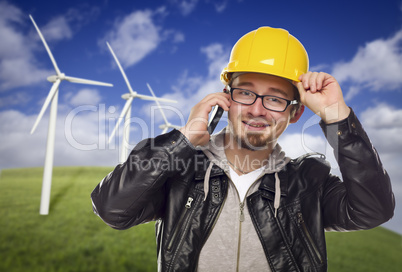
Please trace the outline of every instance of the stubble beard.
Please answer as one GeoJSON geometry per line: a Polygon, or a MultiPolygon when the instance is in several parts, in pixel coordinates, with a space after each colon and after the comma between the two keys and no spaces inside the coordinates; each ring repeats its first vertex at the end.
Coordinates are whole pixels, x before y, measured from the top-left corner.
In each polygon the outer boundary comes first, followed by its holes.
{"type": "Polygon", "coordinates": [[[265,130],[261,131],[249,131],[243,127],[242,120],[241,116],[236,120],[237,124],[231,123],[230,125],[231,133],[235,144],[236,144],[241,148],[252,151],[257,151],[269,148],[276,144],[277,137],[276,133],[277,123],[276,121],[272,120],[270,125],[265,130]]]}
{"type": "MultiPolygon", "coordinates": [[[[240,128],[237,128],[233,133],[234,139],[240,148],[243,148],[251,151],[255,151],[262,150],[268,148],[273,141],[271,136],[270,136],[268,131],[258,132],[254,132],[246,131],[242,132],[240,128]]],[[[267,128],[270,129],[272,128],[267,128]]]]}

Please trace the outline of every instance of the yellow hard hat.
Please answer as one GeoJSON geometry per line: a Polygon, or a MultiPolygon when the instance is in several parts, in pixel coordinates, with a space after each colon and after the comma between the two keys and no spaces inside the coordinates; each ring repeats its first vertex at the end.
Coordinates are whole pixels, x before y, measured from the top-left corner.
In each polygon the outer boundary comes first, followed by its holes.
{"type": "Polygon", "coordinates": [[[231,74],[235,72],[252,72],[269,74],[285,78],[294,81],[298,81],[299,76],[307,72],[309,64],[308,56],[306,51],[302,44],[293,36],[287,31],[283,29],[267,27],[261,27],[256,30],[249,32],[239,39],[232,49],[228,65],[223,70],[221,74],[221,81],[226,85],[230,80],[231,74]]]}

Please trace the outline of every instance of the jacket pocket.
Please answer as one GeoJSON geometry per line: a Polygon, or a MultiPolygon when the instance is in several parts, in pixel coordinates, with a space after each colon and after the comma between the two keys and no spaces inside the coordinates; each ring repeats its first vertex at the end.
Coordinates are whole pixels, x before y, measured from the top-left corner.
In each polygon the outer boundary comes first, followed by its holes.
{"type": "Polygon", "coordinates": [[[306,247],[313,259],[315,259],[317,263],[321,264],[325,263],[320,252],[310,233],[304,220],[303,215],[301,212],[297,212],[297,223],[300,230],[306,243],[306,247]]]}
{"type": "Polygon", "coordinates": [[[185,208],[181,214],[175,228],[169,241],[166,250],[171,251],[174,246],[178,241],[180,236],[179,233],[185,231],[186,228],[189,220],[191,216],[191,211],[194,209],[192,209],[195,204],[195,197],[191,196],[189,196],[185,205],[185,208]]]}

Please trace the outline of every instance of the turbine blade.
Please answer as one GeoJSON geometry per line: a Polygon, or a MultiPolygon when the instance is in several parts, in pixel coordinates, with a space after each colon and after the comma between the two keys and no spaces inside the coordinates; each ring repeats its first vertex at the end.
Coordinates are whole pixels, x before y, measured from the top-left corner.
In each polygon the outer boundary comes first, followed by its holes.
{"type": "Polygon", "coordinates": [[[132,101],[133,101],[133,97],[130,97],[127,101],[121,113],[113,131],[109,138],[108,143],[110,143],[116,132],[121,122],[127,113],[128,110],[131,105],[132,101]]]}
{"type": "Polygon", "coordinates": [[[113,87],[113,84],[107,83],[91,80],[83,79],[74,77],[66,76],[65,75],[64,79],[70,82],[75,83],[86,84],[93,85],[97,85],[104,86],[113,87]]]}
{"type": "Polygon", "coordinates": [[[107,41],[106,43],[110,51],[118,66],[121,72],[123,77],[130,92],[130,93],[134,94],[134,91],[133,91],[130,83],[120,63],[112,48],[107,41]]]}
{"type": "Polygon", "coordinates": [[[163,129],[162,134],[164,134],[168,131],[168,127],[167,127],[163,129]]]}
{"type": "Polygon", "coordinates": [[[178,101],[169,99],[163,98],[156,98],[152,96],[143,95],[139,94],[135,94],[135,97],[137,97],[141,99],[146,100],[159,101],[171,103],[178,103],[176,102],[178,101]]]}
{"type": "Polygon", "coordinates": [[[58,75],[62,74],[61,73],[53,56],[42,34],[40,30],[36,24],[32,16],[30,14],[29,16],[37,31],[43,43],[50,58],[53,64],[55,70],[57,74],[58,75]]]}
{"type": "MultiPolygon", "coordinates": [[[[163,111],[162,107],[160,105],[159,100],[158,102],[157,98],[150,85],[147,82],[147,86],[150,91],[152,95],[156,100],[154,101],[156,102],[159,109],[164,120],[166,125],[170,124],[169,123],[166,117],[166,116],[163,111]]],[[[165,130],[167,130],[166,128],[164,131],[166,132],[165,130]]]]}
{"type": "Polygon", "coordinates": [[[61,80],[59,79],[57,79],[53,85],[44,103],[38,116],[30,133],[33,134],[43,115],[49,105],[55,94],[58,90],[61,80]]]}

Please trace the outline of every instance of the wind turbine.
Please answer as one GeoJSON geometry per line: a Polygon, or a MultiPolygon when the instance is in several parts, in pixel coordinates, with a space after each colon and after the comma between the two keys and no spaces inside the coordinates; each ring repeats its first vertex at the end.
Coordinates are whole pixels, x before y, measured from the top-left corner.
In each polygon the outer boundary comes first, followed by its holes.
{"type": "MultiPolygon", "coordinates": [[[[174,125],[173,125],[169,122],[168,121],[158,100],[154,101],[156,102],[158,107],[165,122],[165,124],[160,125],[159,128],[162,129],[162,134],[165,134],[168,130],[170,128],[180,129],[182,127],[174,125]]],[[[150,85],[147,82],[147,86],[153,96],[153,97],[157,98],[156,97],[150,85]]]]}
{"type": "Polygon", "coordinates": [[[64,80],[74,83],[108,86],[113,86],[112,84],[78,78],[67,76],[61,72],[42,34],[31,15],[29,16],[39,35],[53,64],[56,74],[48,77],[47,80],[53,83],[49,93],[43,105],[31,131],[32,135],[36,129],[51,101],[47,143],[45,159],[40,208],[40,215],[47,215],[49,212],[49,207],[51,187],[52,172],[54,153],[55,132],[57,115],[58,93],[60,83],[64,80]]]}
{"type": "Polygon", "coordinates": [[[161,101],[173,103],[177,103],[177,101],[173,100],[144,95],[139,94],[133,90],[129,81],[121,65],[112,48],[108,42],[106,42],[109,49],[115,61],[121,72],[124,79],[129,90],[129,93],[123,94],[122,98],[126,100],[126,102],[124,106],[112,133],[109,138],[109,143],[110,143],[116,132],[124,116],[125,120],[123,134],[123,139],[121,147],[120,162],[124,162],[128,156],[128,151],[126,146],[129,142],[130,126],[131,110],[131,106],[134,98],[139,98],[145,100],[161,101]]]}

